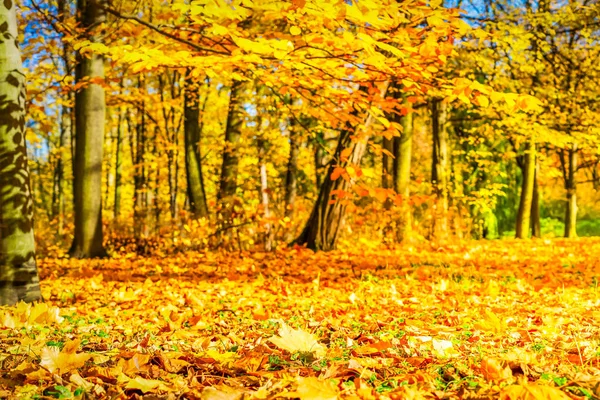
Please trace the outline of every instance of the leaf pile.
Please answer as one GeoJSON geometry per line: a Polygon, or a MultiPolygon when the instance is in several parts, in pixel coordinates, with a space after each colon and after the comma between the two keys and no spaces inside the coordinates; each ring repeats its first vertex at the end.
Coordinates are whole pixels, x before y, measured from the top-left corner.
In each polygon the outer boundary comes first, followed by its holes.
{"type": "Polygon", "coordinates": [[[270,254],[187,253],[167,258],[143,258],[130,255],[103,261],[55,259],[40,260],[44,298],[47,303],[3,308],[0,313],[1,398],[199,399],[392,399],[491,398],[512,399],[597,398],[600,394],[600,291],[600,239],[565,241],[501,241],[443,247],[323,253],[292,249],[270,254]]]}

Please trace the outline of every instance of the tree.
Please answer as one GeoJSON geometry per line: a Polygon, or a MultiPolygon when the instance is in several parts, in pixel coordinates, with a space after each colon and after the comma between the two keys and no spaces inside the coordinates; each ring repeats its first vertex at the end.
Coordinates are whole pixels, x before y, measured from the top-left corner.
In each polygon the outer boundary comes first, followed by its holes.
{"type": "MultiPolygon", "coordinates": [[[[393,146],[394,158],[393,164],[394,178],[394,189],[400,197],[400,214],[396,234],[399,242],[410,239],[412,222],[411,207],[409,202],[410,196],[411,165],[412,155],[413,127],[413,114],[411,110],[404,108],[402,114],[397,114],[392,120],[399,122],[402,127],[402,131],[400,136],[394,138],[393,146]]],[[[404,106],[408,106],[408,102],[404,99],[404,106]]]]}
{"type": "MultiPolygon", "coordinates": [[[[75,94],[75,144],[74,179],[73,183],[74,197],[75,230],[70,253],[72,257],[80,258],[101,257],[107,256],[103,245],[102,226],[102,158],[104,142],[104,130],[106,106],[103,87],[104,73],[104,57],[96,52],[86,56],[80,52],[77,56],[77,65],[75,69],[75,80],[83,87],[75,94]]],[[[100,43],[101,39],[100,26],[107,20],[100,0],[77,0],[77,18],[91,42],[100,43]]]]}
{"type": "Polygon", "coordinates": [[[448,215],[449,205],[448,168],[449,158],[448,141],[446,104],[439,99],[432,99],[431,104],[432,132],[433,137],[432,154],[432,175],[431,180],[437,199],[434,219],[433,236],[439,239],[445,239],[448,234],[448,215]]]}
{"type": "Polygon", "coordinates": [[[20,52],[17,46],[17,28],[16,5],[10,0],[0,3],[0,180],[1,184],[0,189],[0,305],[12,305],[21,300],[29,302],[41,299],[38,274],[36,265],[33,223],[33,205],[25,140],[25,77],[22,65],[20,52]]]}
{"type": "Polygon", "coordinates": [[[233,224],[234,212],[236,196],[239,161],[238,147],[242,136],[242,128],[244,124],[246,115],[243,103],[243,96],[249,83],[244,81],[233,81],[231,85],[230,96],[225,133],[225,146],[223,150],[223,154],[219,187],[217,198],[219,202],[219,212],[220,222],[223,228],[228,230],[233,224]]]}
{"type": "Polygon", "coordinates": [[[531,214],[534,192],[536,169],[536,152],[535,145],[529,141],[526,149],[523,161],[521,191],[520,200],[516,224],[516,237],[523,239],[529,237],[530,230],[531,214]]]}
{"type": "Polygon", "coordinates": [[[563,176],[566,193],[565,222],[565,229],[564,236],[567,238],[573,238],[577,237],[576,227],[577,215],[577,189],[576,172],[578,168],[577,161],[577,151],[578,153],[577,143],[575,143],[565,151],[563,149],[560,153],[560,159],[563,172],[563,176]]]}
{"type": "MultiPolygon", "coordinates": [[[[310,249],[328,251],[336,248],[339,233],[344,221],[347,205],[347,200],[339,199],[347,192],[351,185],[351,180],[357,177],[349,175],[348,171],[354,172],[360,163],[366,150],[369,136],[363,137],[361,141],[352,140],[354,136],[359,134],[353,126],[349,125],[343,129],[340,134],[333,158],[337,163],[330,162],[325,178],[320,188],[318,197],[302,232],[294,242],[310,249]],[[334,195],[338,195],[338,199],[333,199],[334,195]]],[[[361,123],[356,125],[368,131],[373,123],[372,114],[366,113],[362,115],[361,123]]],[[[386,82],[381,90],[380,97],[385,97],[389,83],[386,82]]],[[[377,87],[372,90],[377,91],[377,87]]]]}
{"type": "MultiPolygon", "coordinates": [[[[194,216],[198,218],[208,216],[208,207],[206,199],[205,188],[202,170],[202,162],[200,148],[201,131],[200,118],[200,93],[198,83],[193,81],[191,77],[187,77],[184,99],[184,115],[185,159],[187,183],[187,193],[191,210],[194,216]]],[[[205,110],[208,97],[208,92],[202,107],[202,111],[205,110]]]]}

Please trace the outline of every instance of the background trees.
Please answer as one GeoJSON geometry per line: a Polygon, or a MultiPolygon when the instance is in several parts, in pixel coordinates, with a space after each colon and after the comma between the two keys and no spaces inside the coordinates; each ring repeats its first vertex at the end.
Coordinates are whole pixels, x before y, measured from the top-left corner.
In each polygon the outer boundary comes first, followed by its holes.
{"type": "Polygon", "coordinates": [[[425,5],[410,2],[264,1],[217,3],[166,4],[149,0],[136,3],[87,1],[76,4],[60,1],[23,8],[24,46],[32,98],[26,131],[31,147],[36,216],[43,233],[39,241],[44,249],[59,240],[56,252],[73,239],[72,254],[81,257],[105,255],[103,244],[113,250],[151,251],[153,243],[164,241],[171,249],[220,245],[241,249],[278,247],[292,242],[316,249],[331,249],[358,236],[367,244],[410,240],[552,235],[564,223],[566,236],[575,236],[577,204],[587,218],[596,215],[594,181],[597,176],[596,39],[597,5],[584,2],[493,2],[425,5]]]}

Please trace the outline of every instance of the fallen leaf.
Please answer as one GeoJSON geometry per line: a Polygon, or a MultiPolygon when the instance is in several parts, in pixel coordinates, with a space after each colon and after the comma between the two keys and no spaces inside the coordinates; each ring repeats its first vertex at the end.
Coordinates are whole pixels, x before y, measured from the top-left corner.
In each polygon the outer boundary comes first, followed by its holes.
{"type": "Polygon", "coordinates": [[[84,353],[76,354],[76,350],[79,345],[79,340],[66,342],[61,352],[56,346],[49,347],[47,346],[42,349],[40,365],[52,373],[59,371],[61,374],[69,372],[78,368],[82,367],[91,356],[84,353]]]}
{"type": "Polygon", "coordinates": [[[284,322],[280,320],[281,327],[278,332],[280,336],[275,336],[269,339],[273,343],[277,346],[292,353],[299,352],[313,352],[318,357],[325,357],[325,347],[317,342],[317,336],[299,329],[294,329],[290,327],[284,322]]]}

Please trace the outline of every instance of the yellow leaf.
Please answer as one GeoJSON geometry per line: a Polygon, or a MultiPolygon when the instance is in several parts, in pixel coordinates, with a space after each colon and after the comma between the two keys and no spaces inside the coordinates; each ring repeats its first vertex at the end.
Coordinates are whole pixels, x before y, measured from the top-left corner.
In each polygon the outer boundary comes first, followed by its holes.
{"type": "Polygon", "coordinates": [[[44,347],[41,352],[41,360],[40,365],[42,366],[52,373],[58,371],[62,374],[76,369],[82,367],[91,356],[84,353],[76,354],[76,351],[79,345],[79,341],[75,340],[66,343],[62,351],[61,351],[56,347],[44,347]]]}
{"type": "Polygon", "coordinates": [[[486,97],[488,96],[480,95],[477,97],[478,104],[483,107],[486,108],[489,106],[489,99],[486,97]]]}
{"type": "Polygon", "coordinates": [[[280,336],[275,336],[270,339],[269,340],[277,346],[292,353],[299,352],[314,352],[317,357],[323,357],[325,354],[325,347],[318,343],[316,336],[300,329],[294,329],[288,326],[284,321],[280,321],[281,327],[278,332],[280,336]]]}
{"type": "Polygon", "coordinates": [[[246,392],[233,388],[225,386],[221,386],[217,388],[213,387],[207,387],[202,391],[201,396],[201,400],[239,400],[243,398],[246,392]]]}
{"type": "Polygon", "coordinates": [[[286,394],[286,397],[291,396],[296,397],[302,400],[337,400],[339,391],[335,384],[329,381],[324,381],[314,377],[298,377],[297,382],[298,386],[297,391],[286,394]]]}
{"type": "Polygon", "coordinates": [[[552,387],[532,384],[533,385],[524,385],[511,385],[504,388],[500,394],[500,400],[561,400],[566,400],[571,398],[560,390],[552,387]]]}
{"type": "Polygon", "coordinates": [[[302,32],[300,28],[296,26],[292,26],[290,29],[290,34],[295,35],[300,35],[302,32]]]}
{"type": "Polygon", "coordinates": [[[125,389],[136,389],[141,391],[144,393],[155,391],[158,389],[165,391],[169,389],[162,381],[146,379],[138,376],[128,382],[125,389]]]}

